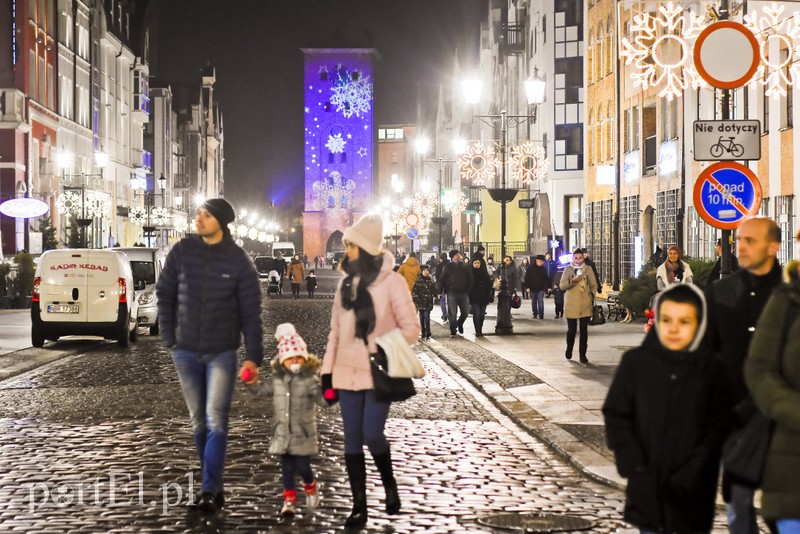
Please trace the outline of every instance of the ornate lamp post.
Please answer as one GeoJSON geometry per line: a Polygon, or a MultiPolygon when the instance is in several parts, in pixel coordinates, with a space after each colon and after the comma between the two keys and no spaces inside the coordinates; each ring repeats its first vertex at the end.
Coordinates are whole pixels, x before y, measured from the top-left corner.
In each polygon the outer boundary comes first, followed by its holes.
{"type": "Polygon", "coordinates": [[[88,213],[92,217],[87,217],[87,207],[86,180],[92,178],[103,178],[103,170],[109,162],[109,154],[101,149],[94,154],[95,164],[100,171],[99,173],[88,173],[68,174],[66,170],[70,167],[73,155],[62,147],[55,156],[57,166],[62,169],[62,187],[64,192],[57,198],[58,211],[63,214],[72,213],[80,216],[75,220],[80,228],[80,248],[87,248],[87,227],[91,225],[95,217],[102,216],[106,207],[104,201],[95,197],[91,197],[88,213]],[[80,177],[79,186],[67,186],[67,182],[72,183],[72,178],[80,177]],[[79,197],[73,192],[80,192],[79,197]]]}
{"type": "Polygon", "coordinates": [[[437,182],[438,190],[436,208],[436,216],[431,218],[431,222],[437,225],[438,233],[438,252],[442,253],[443,241],[442,226],[446,224],[449,218],[442,216],[442,195],[443,173],[445,168],[445,164],[454,164],[458,161],[439,157],[432,159],[426,159],[423,157],[427,154],[429,147],[428,139],[422,138],[418,138],[416,144],[418,153],[422,156],[421,163],[434,166],[438,169],[438,175],[437,182]]]}
{"type": "MultiPolygon", "coordinates": [[[[499,114],[489,114],[485,115],[473,114],[473,120],[478,119],[490,126],[500,125],[500,167],[501,175],[499,188],[488,188],[489,193],[493,200],[501,204],[501,261],[506,255],[506,205],[516,197],[517,189],[507,189],[507,130],[509,125],[513,127],[526,122],[536,123],[538,106],[545,101],[546,81],[538,75],[538,69],[534,67],[534,72],[524,83],[528,103],[532,108],[532,113],[528,115],[509,115],[504,108],[499,114]]],[[[498,294],[498,312],[495,333],[500,334],[513,334],[513,327],[511,322],[510,301],[511,297],[506,279],[501,279],[500,290],[498,294]]],[[[465,99],[468,104],[478,104],[480,100],[481,85],[479,81],[470,80],[462,83],[465,99]]]]}

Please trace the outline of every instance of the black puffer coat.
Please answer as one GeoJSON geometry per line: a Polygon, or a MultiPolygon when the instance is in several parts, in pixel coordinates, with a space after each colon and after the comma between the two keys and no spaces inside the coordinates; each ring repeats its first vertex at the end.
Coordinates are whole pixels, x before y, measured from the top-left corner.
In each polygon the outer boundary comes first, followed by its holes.
{"type": "Polygon", "coordinates": [[[420,274],[416,279],[412,289],[412,299],[417,310],[429,311],[433,309],[433,304],[437,294],[436,285],[431,276],[425,277],[420,274]]]}
{"type": "Polygon", "coordinates": [[[471,304],[478,304],[482,306],[486,306],[492,301],[492,282],[484,263],[481,260],[481,264],[479,268],[471,267],[472,271],[472,284],[469,293],[469,299],[471,304]]]}
{"type": "Polygon", "coordinates": [[[162,340],[166,346],[203,353],[216,353],[237,349],[244,333],[247,359],[259,365],[263,360],[261,305],[261,294],[257,271],[247,253],[227,234],[219,244],[207,245],[199,235],[194,234],[184,238],[173,246],[166,260],[157,284],[158,316],[162,340]]]}
{"type": "MultiPolygon", "coordinates": [[[[628,479],[624,518],[641,529],[670,533],[709,532],[713,524],[721,446],[727,426],[725,405],[718,376],[722,366],[710,352],[703,348],[697,336],[689,351],[676,352],[665,349],[657,339],[657,322],[640,347],[624,353],[608,393],[602,410],[605,419],[607,442],[614,453],[619,474],[628,479]]],[[[702,337],[702,323],[697,334],[702,337]]]]}

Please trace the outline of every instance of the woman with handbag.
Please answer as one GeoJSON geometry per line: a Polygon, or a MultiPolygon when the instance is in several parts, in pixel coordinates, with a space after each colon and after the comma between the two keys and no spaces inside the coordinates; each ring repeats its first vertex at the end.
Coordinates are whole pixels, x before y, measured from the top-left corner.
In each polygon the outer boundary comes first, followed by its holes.
{"type": "Polygon", "coordinates": [[[482,332],[487,306],[491,302],[493,294],[492,284],[484,262],[482,258],[476,257],[472,262],[472,283],[469,292],[469,298],[475,331],[475,335],[479,337],[483,336],[482,332]]]}
{"type": "Polygon", "coordinates": [[[566,267],[561,277],[560,287],[564,294],[565,305],[564,312],[568,322],[567,345],[565,355],[566,359],[571,360],[576,335],[579,325],[580,329],[579,354],[581,363],[589,363],[586,354],[588,347],[588,326],[594,310],[594,296],[597,290],[597,282],[591,269],[584,266],[584,255],[581,248],[577,248],[573,253],[573,262],[566,267]]]}
{"type": "Polygon", "coordinates": [[[368,213],[344,231],[345,256],[339,266],[345,275],[335,293],[331,322],[331,328],[321,370],[323,387],[326,399],[332,400],[338,396],[344,428],[345,463],[353,498],[353,509],[346,521],[347,526],[361,526],[367,523],[366,469],[363,445],[367,446],[379,471],[386,495],[386,512],[391,515],[399,513],[400,501],[394,476],[389,445],[384,430],[391,403],[376,399],[370,361],[371,356],[379,351],[375,340],[395,329],[399,329],[408,345],[414,343],[420,334],[420,326],[412,299],[404,278],[393,271],[394,260],[391,254],[382,250],[383,222],[379,214],[368,213]]]}
{"type": "Polygon", "coordinates": [[[768,522],[775,523],[780,534],[800,532],[800,480],[797,475],[800,471],[800,322],[797,317],[800,306],[800,261],[791,261],[787,267],[790,282],[778,287],[772,294],[757,324],[745,363],[745,377],[748,387],[759,410],[774,422],[772,436],[766,453],[761,484],[763,493],[761,513],[768,522]]]}

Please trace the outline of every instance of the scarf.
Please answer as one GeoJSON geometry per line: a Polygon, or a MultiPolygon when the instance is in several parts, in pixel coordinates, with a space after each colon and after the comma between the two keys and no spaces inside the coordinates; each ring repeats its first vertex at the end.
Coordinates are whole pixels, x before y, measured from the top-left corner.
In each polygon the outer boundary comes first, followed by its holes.
{"type": "Polygon", "coordinates": [[[346,310],[353,310],[356,317],[355,331],[357,337],[363,340],[367,344],[368,335],[374,330],[376,320],[375,315],[374,304],[369,293],[368,288],[378,276],[382,262],[382,257],[375,258],[376,268],[367,273],[362,273],[362,269],[359,264],[361,260],[349,261],[343,261],[342,266],[346,276],[342,283],[341,290],[341,297],[342,307],[346,310]]]}
{"type": "Polygon", "coordinates": [[[667,277],[668,284],[680,283],[683,279],[684,271],[683,266],[681,260],[679,260],[673,265],[668,259],[664,264],[666,269],[667,277]]]}

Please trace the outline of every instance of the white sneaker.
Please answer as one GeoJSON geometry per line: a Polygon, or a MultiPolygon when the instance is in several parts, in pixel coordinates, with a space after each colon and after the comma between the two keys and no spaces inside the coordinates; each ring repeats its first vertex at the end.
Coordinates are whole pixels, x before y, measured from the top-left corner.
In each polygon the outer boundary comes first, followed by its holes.
{"type": "Polygon", "coordinates": [[[281,510],[281,515],[285,517],[291,517],[295,515],[295,506],[294,502],[289,500],[285,500],[283,506],[281,510]]]}
{"type": "Polygon", "coordinates": [[[306,505],[308,509],[313,509],[319,506],[320,502],[320,485],[318,481],[315,481],[310,484],[304,484],[304,489],[306,496],[306,505]]]}

